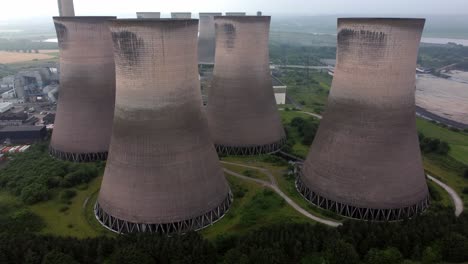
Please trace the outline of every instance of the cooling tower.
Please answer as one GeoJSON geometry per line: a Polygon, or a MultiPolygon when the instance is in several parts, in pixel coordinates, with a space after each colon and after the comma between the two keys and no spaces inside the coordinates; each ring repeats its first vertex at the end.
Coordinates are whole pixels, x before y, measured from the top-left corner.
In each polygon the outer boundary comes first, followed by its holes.
{"type": "Polygon", "coordinates": [[[160,17],[160,12],[137,12],[137,18],[142,19],[159,19],[160,17]]]}
{"type": "Polygon", "coordinates": [[[226,16],[246,16],[246,13],[244,12],[226,12],[226,16]]]}
{"type": "Polygon", "coordinates": [[[191,13],[189,12],[172,12],[171,14],[171,18],[176,19],[190,19],[191,17],[191,13]]]}
{"type": "Polygon", "coordinates": [[[66,17],[75,16],[73,0],[58,0],[59,14],[59,16],[64,16],[66,17]]]}
{"type": "Polygon", "coordinates": [[[415,70],[419,44],[425,19],[376,19],[354,18],[338,20],[338,36],[337,63],[327,107],[309,154],[300,172],[297,182],[297,188],[304,197],[317,206],[333,211],[346,217],[377,221],[392,221],[411,217],[428,208],[428,192],[420,154],[415,118],[415,70]]]}
{"type": "Polygon", "coordinates": [[[217,17],[215,18],[216,34],[216,54],[212,85],[208,90],[208,99],[207,114],[211,132],[219,153],[230,155],[254,155],[278,151],[284,143],[285,135],[277,109],[272,86],[272,81],[269,66],[269,51],[268,46],[270,17],[247,16],[235,17],[217,17]]]}
{"type": "Polygon", "coordinates": [[[200,64],[210,64],[214,63],[215,50],[216,44],[215,33],[214,16],[221,16],[223,13],[199,13],[200,20],[198,46],[198,56],[200,64]]]}
{"type": "Polygon", "coordinates": [[[115,93],[115,69],[113,53],[111,49],[112,43],[108,26],[108,20],[116,17],[54,17],[60,51],[60,91],[55,122],[50,147],[50,154],[59,159],[77,162],[88,162],[106,159],[110,139],[114,109],[115,93]]]}
{"type": "Polygon", "coordinates": [[[203,114],[198,76],[197,47],[198,20],[147,19],[143,20],[115,20],[111,27],[116,65],[117,85],[115,115],[109,156],[95,213],[100,222],[109,229],[119,233],[145,232],[172,233],[182,233],[203,228],[219,220],[229,208],[232,198],[209,133],[206,118],[203,114]]]}

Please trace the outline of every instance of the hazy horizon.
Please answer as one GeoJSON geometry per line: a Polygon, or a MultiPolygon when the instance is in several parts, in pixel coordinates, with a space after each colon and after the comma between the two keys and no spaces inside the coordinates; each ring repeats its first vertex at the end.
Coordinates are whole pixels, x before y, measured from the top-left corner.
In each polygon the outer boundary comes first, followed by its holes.
{"type": "MultiPolygon", "coordinates": [[[[351,1],[331,0],[327,2],[319,0],[293,0],[274,3],[267,0],[252,0],[222,1],[216,0],[192,1],[184,0],[162,1],[134,0],[130,2],[124,1],[119,2],[111,0],[74,0],[75,10],[77,16],[96,15],[117,15],[121,17],[130,16],[139,11],[152,11],[165,13],[186,11],[195,13],[202,12],[246,12],[253,15],[260,10],[266,14],[287,15],[353,15],[382,16],[390,16],[394,15],[403,16],[446,15],[461,15],[468,14],[468,3],[464,0],[449,0],[445,1],[425,0],[414,0],[410,2],[404,0],[382,1],[368,0],[357,0],[351,1]]],[[[57,0],[46,0],[42,1],[32,0],[24,0],[20,1],[10,1],[1,4],[0,20],[21,20],[58,15],[57,0]]]]}

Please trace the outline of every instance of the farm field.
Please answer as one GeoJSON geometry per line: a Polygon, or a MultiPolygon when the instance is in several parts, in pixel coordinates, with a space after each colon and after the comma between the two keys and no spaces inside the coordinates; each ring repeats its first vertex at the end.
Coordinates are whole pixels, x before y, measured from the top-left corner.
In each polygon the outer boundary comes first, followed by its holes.
{"type": "Polygon", "coordinates": [[[9,64],[13,63],[26,62],[36,60],[45,60],[54,58],[56,54],[52,51],[47,53],[28,53],[12,52],[0,51],[0,64],[9,64]]]}

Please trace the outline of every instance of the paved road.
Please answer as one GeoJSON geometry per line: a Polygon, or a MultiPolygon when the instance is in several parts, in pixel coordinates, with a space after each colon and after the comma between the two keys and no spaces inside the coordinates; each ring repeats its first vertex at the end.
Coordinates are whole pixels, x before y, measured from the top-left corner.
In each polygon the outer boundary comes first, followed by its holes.
{"type": "Polygon", "coordinates": [[[451,198],[455,206],[455,214],[457,217],[460,216],[464,209],[463,201],[462,200],[458,194],[457,195],[456,191],[449,186],[437,179],[429,175],[427,175],[428,178],[435,183],[441,187],[446,191],[447,191],[451,198]]]}
{"type": "MultiPolygon", "coordinates": [[[[455,214],[457,217],[460,216],[464,209],[464,205],[462,200],[458,194],[457,195],[456,191],[449,186],[433,177],[429,175],[427,175],[428,178],[437,184],[445,190],[450,196],[455,206],[455,214]]],[[[302,111],[301,113],[307,114],[315,117],[322,120],[322,116],[314,113],[306,112],[302,111]]]]}
{"type": "Polygon", "coordinates": [[[283,198],[287,203],[297,211],[306,217],[317,222],[333,227],[337,227],[343,224],[342,223],[335,221],[324,219],[317,216],[311,214],[305,210],[297,204],[278,188],[275,177],[267,169],[250,166],[235,163],[225,162],[221,163],[239,166],[258,170],[266,174],[269,178],[270,182],[258,179],[247,177],[238,173],[231,171],[227,169],[224,169],[225,172],[229,174],[245,180],[252,181],[262,185],[262,186],[270,188],[283,198]]]}

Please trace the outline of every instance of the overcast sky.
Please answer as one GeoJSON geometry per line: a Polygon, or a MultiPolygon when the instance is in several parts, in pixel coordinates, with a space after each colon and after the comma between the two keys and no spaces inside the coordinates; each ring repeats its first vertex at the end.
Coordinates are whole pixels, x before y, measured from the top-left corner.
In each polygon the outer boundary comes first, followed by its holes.
{"type": "MultiPolygon", "coordinates": [[[[137,11],[159,11],[165,13],[176,11],[205,12],[212,11],[243,11],[254,14],[258,9],[267,14],[289,14],[293,13],[314,15],[321,14],[425,14],[468,14],[468,0],[228,0],[102,0],[74,0],[76,15],[113,15],[132,14],[137,11]]],[[[57,15],[57,0],[0,0],[0,19],[22,18],[57,15]]]]}

